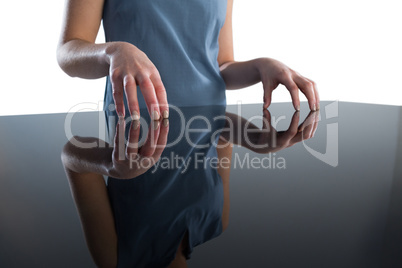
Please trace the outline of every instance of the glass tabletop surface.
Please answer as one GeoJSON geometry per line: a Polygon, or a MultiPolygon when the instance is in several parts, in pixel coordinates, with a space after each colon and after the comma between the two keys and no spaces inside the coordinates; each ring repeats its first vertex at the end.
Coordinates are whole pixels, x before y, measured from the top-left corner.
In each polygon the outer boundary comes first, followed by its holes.
{"type": "Polygon", "coordinates": [[[67,169],[98,173],[103,176],[107,188],[115,226],[113,232],[117,237],[117,254],[119,267],[166,267],[181,247],[190,267],[402,267],[402,106],[394,106],[326,101],[318,112],[309,112],[306,102],[302,104],[300,112],[295,112],[290,103],[274,103],[264,112],[261,104],[188,107],[171,107],[169,120],[151,122],[146,111],[141,111],[141,120],[136,122],[127,117],[124,123],[111,113],[95,112],[0,117],[0,267],[96,267],[88,247],[93,242],[86,240],[82,226],[83,220],[77,212],[78,201],[72,197],[71,184],[65,173],[67,169]]]}

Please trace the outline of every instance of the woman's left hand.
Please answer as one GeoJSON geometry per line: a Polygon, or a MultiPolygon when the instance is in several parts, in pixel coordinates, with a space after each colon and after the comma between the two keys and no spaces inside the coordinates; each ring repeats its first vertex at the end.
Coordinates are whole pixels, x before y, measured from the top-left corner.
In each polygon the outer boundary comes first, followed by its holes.
{"type": "Polygon", "coordinates": [[[273,90],[276,89],[279,84],[282,84],[289,90],[295,110],[300,110],[299,89],[306,97],[308,101],[310,109],[314,112],[320,108],[319,103],[319,96],[315,82],[301,75],[284,64],[276,60],[269,58],[260,58],[255,61],[256,66],[260,76],[261,82],[263,83],[264,93],[264,110],[271,104],[271,99],[273,90]]]}

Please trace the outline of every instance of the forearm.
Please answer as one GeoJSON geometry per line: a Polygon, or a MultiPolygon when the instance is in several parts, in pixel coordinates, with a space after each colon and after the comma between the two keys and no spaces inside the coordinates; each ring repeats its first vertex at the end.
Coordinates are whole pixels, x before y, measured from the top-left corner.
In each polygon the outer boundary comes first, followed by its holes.
{"type": "MultiPolygon", "coordinates": [[[[110,152],[108,148],[98,149],[87,149],[75,146],[71,140],[63,147],[62,160],[70,186],[71,192],[77,208],[89,250],[95,262],[98,267],[115,267],[117,262],[117,235],[116,235],[112,209],[110,203],[105,182],[102,174],[107,170],[105,163],[105,159],[109,158],[110,152]]],[[[86,143],[94,142],[99,140],[95,138],[84,138],[76,137],[79,142],[86,143]]]]}
{"type": "Polygon", "coordinates": [[[226,122],[222,132],[221,133],[221,137],[228,142],[235,145],[239,145],[248,149],[253,150],[253,146],[252,145],[257,143],[257,137],[259,133],[260,129],[252,123],[246,119],[236,114],[226,112],[225,116],[226,118],[226,122]]]}
{"type": "Polygon", "coordinates": [[[105,182],[102,175],[94,173],[76,173],[65,166],[66,173],[68,178],[72,195],[78,212],[88,248],[94,261],[98,267],[116,267],[117,259],[117,238],[111,205],[109,199],[105,182]]]}
{"type": "Polygon", "coordinates": [[[258,69],[259,59],[254,59],[254,60],[243,62],[229,62],[225,63],[220,67],[221,75],[225,82],[227,89],[238,89],[250,86],[255,84],[261,81],[261,77],[258,69]]]}
{"type": "Polygon", "coordinates": [[[109,74],[110,55],[115,51],[117,46],[121,45],[121,42],[112,42],[100,44],[96,44],[78,39],[74,39],[59,45],[57,51],[57,59],[60,66],[67,74],[73,77],[77,77],[89,79],[94,79],[103,77],[109,74]]]}

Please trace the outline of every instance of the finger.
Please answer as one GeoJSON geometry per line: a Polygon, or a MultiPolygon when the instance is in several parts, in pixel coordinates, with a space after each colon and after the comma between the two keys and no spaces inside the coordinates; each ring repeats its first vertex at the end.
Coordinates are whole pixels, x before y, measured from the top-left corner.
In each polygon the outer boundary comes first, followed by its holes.
{"type": "Polygon", "coordinates": [[[168,118],[169,116],[169,110],[166,91],[159,74],[158,73],[150,76],[150,78],[153,84],[155,91],[156,96],[159,103],[160,114],[162,115],[162,118],[168,118]]]}
{"type": "Polygon", "coordinates": [[[293,114],[291,121],[291,122],[288,129],[284,132],[283,136],[288,139],[290,139],[297,135],[298,131],[298,126],[300,117],[300,113],[301,112],[297,111],[293,114]]]}
{"type": "Polygon", "coordinates": [[[140,75],[134,79],[138,82],[143,96],[147,106],[149,114],[150,114],[152,120],[159,120],[160,116],[160,113],[159,106],[154,87],[152,83],[152,82],[148,76],[140,75]]]}
{"type": "Polygon", "coordinates": [[[316,102],[315,93],[313,85],[309,80],[297,74],[294,76],[294,80],[302,92],[306,97],[307,99],[309,104],[310,110],[315,111],[316,111],[317,107],[315,106],[317,105],[316,102]]]}
{"type": "Polygon", "coordinates": [[[293,145],[306,139],[309,139],[312,134],[312,129],[315,118],[315,112],[310,111],[309,115],[306,118],[300,125],[298,128],[298,133],[291,139],[289,143],[289,147],[293,145]]]}
{"type": "Polygon", "coordinates": [[[156,120],[154,120],[150,122],[150,124],[148,134],[145,142],[143,146],[139,149],[139,154],[144,157],[149,157],[153,155],[154,154],[159,135],[159,132],[160,122],[156,120]]]}
{"type": "Polygon", "coordinates": [[[166,146],[167,142],[168,135],[169,129],[169,120],[164,118],[160,127],[159,137],[157,143],[157,145],[155,151],[153,155],[155,162],[158,161],[162,153],[166,146]]]}
{"type": "Polygon", "coordinates": [[[277,134],[278,136],[276,129],[272,126],[271,122],[271,115],[268,109],[264,109],[263,112],[264,115],[262,125],[262,133],[264,136],[264,140],[267,140],[270,147],[275,148],[277,145],[277,134]],[[269,137],[271,138],[268,142],[269,137]]]}
{"type": "Polygon", "coordinates": [[[125,129],[125,122],[124,118],[120,118],[116,126],[116,132],[114,142],[113,156],[115,160],[120,161],[126,160],[125,159],[125,135],[124,137],[125,129]]]}
{"type": "Polygon", "coordinates": [[[138,145],[140,133],[140,122],[139,120],[135,120],[131,122],[130,130],[129,131],[128,144],[126,150],[126,156],[129,160],[130,159],[134,160],[138,153],[138,145]]]}
{"type": "Polygon", "coordinates": [[[266,109],[270,106],[272,99],[272,93],[274,89],[271,83],[269,82],[265,82],[263,86],[265,86],[264,87],[263,108],[266,109]]]}
{"type": "Polygon", "coordinates": [[[285,78],[280,82],[285,85],[285,86],[288,90],[291,96],[293,105],[296,110],[299,111],[300,109],[299,90],[299,89],[297,85],[293,80],[290,74],[289,74],[285,76],[285,78]]]}
{"type": "Polygon", "coordinates": [[[318,89],[317,84],[313,81],[307,78],[305,79],[309,80],[312,83],[314,90],[316,102],[316,107],[318,111],[320,108],[320,101],[318,89]]]}
{"type": "Polygon", "coordinates": [[[297,132],[303,132],[305,128],[309,125],[313,124],[316,119],[316,112],[312,111],[310,111],[310,113],[308,115],[299,127],[299,131],[297,132]]]}
{"type": "Polygon", "coordinates": [[[288,147],[290,142],[299,134],[297,130],[297,128],[300,116],[300,112],[298,111],[297,111],[293,114],[289,127],[286,131],[280,132],[279,131],[278,139],[278,143],[280,148],[284,148],[288,147]]]}
{"type": "Polygon", "coordinates": [[[309,120],[307,125],[306,126],[303,130],[302,135],[303,133],[302,137],[303,135],[303,140],[306,140],[311,138],[313,133],[314,119],[315,116],[313,116],[312,120],[309,120]]]}
{"type": "Polygon", "coordinates": [[[271,130],[271,115],[269,111],[270,110],[265,109],[264,108],[263,113],[262,128],[267,130],[271,130]]]}
{"type": "Polygon", "coordinates": [[[136,82],[133,76],[131,75],[126,75],[123,81],[125,94],[126,96],[128,107],[131,117],[134,120],[139,120],[140,118],[140,114],[137,96],[137,87],[136,82]]]}
{"type": "Polygon", "coordinates": [[[119,117],[124,117],[125,114],[123,92],[124,91],[123,87],[123,83],[120,76],[117,71],[111,74],[111,77],[112,93],[114,101],[116,107],[116,111],[119,117]]]}
{"type": "Polygon", "coordinates": [[[314,124],[313,122],[313,130],[312,137],[314,137],[317,129],[318,127],[319,116],[319,112],[316,112],[314,124]]]}

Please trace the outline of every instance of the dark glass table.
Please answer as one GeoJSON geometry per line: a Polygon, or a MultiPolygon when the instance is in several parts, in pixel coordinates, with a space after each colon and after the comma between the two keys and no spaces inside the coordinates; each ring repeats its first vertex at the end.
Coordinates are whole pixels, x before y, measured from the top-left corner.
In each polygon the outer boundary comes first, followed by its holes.
{"type": "MultiPolygon", "coordinates": [[[[192,250],[188,267],[402,267],[402,107],[339,102],[322,102],[320,112],[310,114],[305,102],[301,107],[301,112],[295,114],[290,103],[272,104],[267,115],[259,104],[231,105],[224,107],[179,107],[183,117],[171,110],[167,144],[177,137],[177,143],[164,149],[158,163],[169,159],[170,155],[177,152],[186,159],[195,159],[196,152],[204,152],[203,156],[216,156],[216,149],[213,145],[219,138],[234,143],[231,159],[230,180],[230,209],[228,225],[215,213],[224,210],[216,164],[206,166],[200,159],[198,170],[191,161],[183,174],[172,168],[159,168],[155,174],[166,175],[165,181],[179,181],[186,177],[203,182],[210,179],[214,190],[199,190],[190,182],[188,198],[199,198],[195,201],[182,201],[171,206],[174,211],[171,221],[177,221],[182,210],[192,216],[191,238],[201,237],[192,250]],[[203,141],[210,141],[210,146],[193,149],[203,141]],[[224,223],[225,231],[219,228],[224,223]],[[208,207],[207,212],[199,212],[208,207]],[[214,203],[205,201],[213,199],[214,203]]],[[[59,114],[0,117],[0,267],[95,267],[85,241],[80,221],[60,156],[64,146],[74,136],[99,138],[113,145],[116,119],[100,111],[74,114],[59,114]]],[[[134,190],[141,178],[127,179],[110,179],[117,185],[134,190]]],[[[159,223],[154,213],[148,220],[156,235],[171,223],[159,223]]],[[[144,122],[141,126],[141,137],[146,137],[146,116],[144,111],[144,122]]],[[[165,237],[154,236],[151,240],[163,246],[165,237]]],[[[153,166],[141,176],[154,179],[153,166]]],[[[123,227],[119,227],[119,238],[131,241],[122,231],[123,227]]],[[[164,219],[171,213],[166,204],[164,219]]],[[[166,230],[165,234],[174,234],[175,228],[166,230]]],[[[141,254],[147,254],[148,249],[140,249],[141,254]]],[[[158,185],[159,192],[164,190],[163,184],[158,185]]],[[[171,194],[167,200],[174,199],[177,194],[171,194]]]]}

